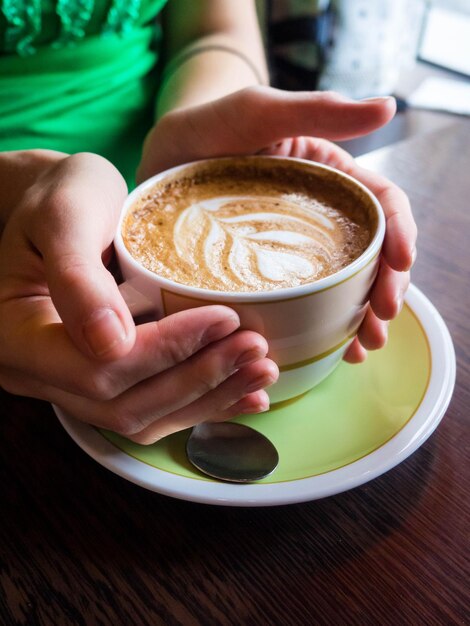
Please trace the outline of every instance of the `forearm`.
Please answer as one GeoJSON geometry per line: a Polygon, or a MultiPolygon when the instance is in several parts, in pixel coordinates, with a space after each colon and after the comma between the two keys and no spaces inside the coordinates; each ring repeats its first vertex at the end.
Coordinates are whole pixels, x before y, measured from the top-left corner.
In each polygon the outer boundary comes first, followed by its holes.
{"type": "Polygon", "coordinates": [[[268,84],[268,75],[261,36],[256,20],[254,8],[247,12],[248,2],[237,22],[234,17],[231,25],[222,25],[217,31],[213,28],[190,38],[190,33],[185,40],[177,40],[176,45],[169,46],[169,55],[157,101],[157,117],[172,110],[200,104],[219,98],[245,87],[261,83],[268,84]]]}
{"type": "Polygon", "coordinates": [[[11,213],[18,204],[23,194],[37,179],[43,172],[67,155],[63,153],[49,150],[27,150],[21,151],[0,152],[0,232],[1,232],[11,213]]]}

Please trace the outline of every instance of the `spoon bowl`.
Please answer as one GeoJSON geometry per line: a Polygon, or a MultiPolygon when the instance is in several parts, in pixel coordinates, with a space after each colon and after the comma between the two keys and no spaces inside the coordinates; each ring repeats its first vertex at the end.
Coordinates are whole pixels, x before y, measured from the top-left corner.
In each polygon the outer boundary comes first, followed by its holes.
{"type": "Polygon", "coordinates": [[[187,457],[194,467],[203,473],[219,480],[237,483],[246,483],[259,480],[271,474],[277,467],[279,460],[278,452],[270,440],[257,431],[247,426],[232,422],[211,423],[207,422],[199,424],[194,427],[187,441],[186,448],[187,457]]]}

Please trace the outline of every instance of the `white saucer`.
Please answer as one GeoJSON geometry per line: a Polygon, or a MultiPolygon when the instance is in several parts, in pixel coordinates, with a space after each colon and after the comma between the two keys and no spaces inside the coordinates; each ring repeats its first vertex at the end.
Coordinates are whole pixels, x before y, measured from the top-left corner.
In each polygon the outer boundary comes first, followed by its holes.
{"type": "Polygon", "coordinates": [[[370,355],[366,363],[359,366],[341,365],[326,381],[297,401],[259,416],[245,417],[240,421],[249,423],[272,439],[281,454],[280,468],[269,479],[248,485],[228,484],[211,480],[198,474],[184,459],[185,433],[180,433],[158,443],[155,448],[139,446],[110,433],[103,433],[66,415],[59,408],[53,407],[65,430],[84,451],[106,468],[130,481],[155,492],[194,502],[234,506],[268,506],[304,502],[336,494],[366,483],[396,466],[420,447],[439,424],[449,404],[455,383],[455,355],[451,337],[443,320],[429,300],[413,285],[407,293],[405,310],[391,325],[390,346],[370,355]],[[413,364],[412,371],[420,370],[415,389],[403,369],[410,359],[411,340],[421,333],[423,347],[418,362],[413,364]],[[313,452],[311,463],[305,449],[297,455],[301,447],[314,451],[316,434],[330,442],[329,447],[321,439],[317,452],[313,452]],[[404,396],[415,393],[420,398],[414,404],[404,396]],[[364,408],[372,414],[369,422],[364,421],[364,408]],[[337,429],[330,415],[340,415],[337,429]],[[324,419],[316,410],[326,406],[324,419]],[[395,385],[407,388],[395,394],[395,385]],[[338,393],[338,389],[346,390],[347,398],[338,393]],[[324,452],[325,459],[312,458],[324,452]],[[342,441],[341,433],[346,433],[347,441],[342,441]],[[404,395],[394,404],[396,396],[404,395]],[[348,447],[349,439],[356,443],[348,447]]]}

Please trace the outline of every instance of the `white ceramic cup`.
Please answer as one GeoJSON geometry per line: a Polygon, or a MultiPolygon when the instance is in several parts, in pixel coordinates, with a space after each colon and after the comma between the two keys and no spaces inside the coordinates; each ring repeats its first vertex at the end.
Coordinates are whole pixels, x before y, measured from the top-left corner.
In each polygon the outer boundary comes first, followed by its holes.
{"type": "Polygon", "coordinates": [[[158,183],[184,175],[189,169],[210,167],[212,160],[182,165],[156,175],[140,185],[129,195],[124,204],[114,243],[118,261],[125,281],[119,288],[134,316],[154,312],[158,319],[182,310],[212,304],[224,304],[235,310],[240,317],[241,327],[258,332],[268,340],[269,355],[280,368],[280,380],[267,390],[272,403],[288,400],[300,395],[312,388],[330,374],[339,363],[354,337],[366,311],[369,292],[377,272],[380,252],[385,232],[385,218],[378,200],[365,186],[351,177],[331,167],[300,159],[264,156],[227,158],[239,164],[255,160],[258,167],[272,167],[272,159],[283,162],[287,168],[314,169],[318,175],[332,179],[357,198],[358,202],[372,216],[376,226],[370,243],[364,253],[346,267],[332,275],[300,286],[260,292],[228,292],[214,291],[180,284],[159,276],[140,265],[131,255],[124,244],[121,231],[123,220],[130,207],[158,183]]]}

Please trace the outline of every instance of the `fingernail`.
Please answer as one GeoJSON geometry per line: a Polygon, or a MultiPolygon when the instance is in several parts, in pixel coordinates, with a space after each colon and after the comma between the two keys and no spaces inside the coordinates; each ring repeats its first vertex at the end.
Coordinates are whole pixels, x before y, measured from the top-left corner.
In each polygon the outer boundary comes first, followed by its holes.
{"type": "Polygon", "coordinates": [[[411,259],[411,263],[410,268],[414,266],[417,256],[417,251],[416,247],[414,247],[412,252],[411,259]]]}
{"type": "Polygon", "coordinates": [[[204,333],[202,340],[202,344],[205,345],[212,342],[227,336],[228,335],[239,327],[240,323],[238,316],[234,315],[228,317],[225,319],[214,324],[207,329],[204,333]]]}
{"type": "Polygon", "coordinates": [[[388,101],[394,101],[395,99],[391,96],[385,96],[381,97],[370,97],[359,100],[359,102],[376,103],[384,103],[388,101]]]}
{"type": "Polygon", "coordinates": [[[253,348],[246,351],[236,360],[235,365],[237,369],[243,366],[262,358],[263,354],[259,348],[253,348]]]}
{"type": "Polygon", "coordinates": [[[84,335],[89,347],[96,356],[101,356],[112,350],[116,346],[125,341],[127,334],[119,318],[113,309],[109,308],[101,308],[94,311],[83,327],[84,335]]]}
{"type": "Polygon", "coordinates": [[[268,411],[270,407],[269,402],[267,403],[261,403],[257,405],[254,407],[247,408],[241,412],[243,413],[241,414],[256,414],[268,411]]]}
{"type": "Polygon", "coordinates": [[[275,382],[272,376],[264,374],[253,381],[246,387],[246,392],[249,393],[256,391],[269,386],[275,382]]]}

